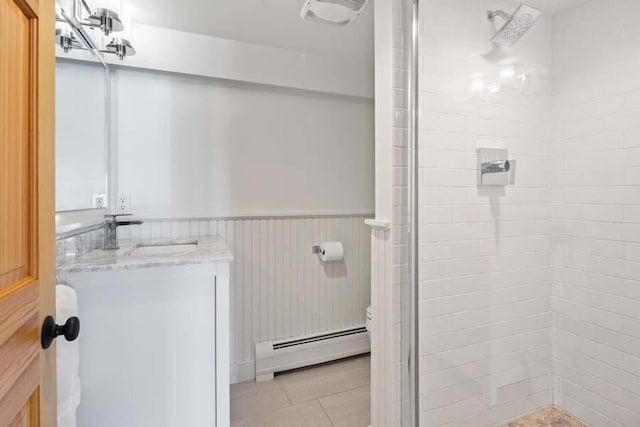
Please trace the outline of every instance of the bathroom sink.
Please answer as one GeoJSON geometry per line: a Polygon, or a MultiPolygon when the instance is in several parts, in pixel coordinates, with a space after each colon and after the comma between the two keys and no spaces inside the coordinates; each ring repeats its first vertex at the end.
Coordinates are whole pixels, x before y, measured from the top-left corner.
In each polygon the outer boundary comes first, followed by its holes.
{"type": "Polygon", "coordinates": [[[135,248],[128,254],[131,256],[138,256],[161,255],[180,254],[198,251],[198,240],[192,240],[190,241],[172,241],[164,242],[142,243],[137,244],[135,248]]]}

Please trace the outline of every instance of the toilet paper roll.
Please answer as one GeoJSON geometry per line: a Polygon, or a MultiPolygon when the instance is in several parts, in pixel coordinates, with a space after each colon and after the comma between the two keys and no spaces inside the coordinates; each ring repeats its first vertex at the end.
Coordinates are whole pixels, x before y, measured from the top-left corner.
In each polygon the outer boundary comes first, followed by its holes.
{"type": "Polygon", "coordinates": [[[320,246],[319,254],[320,258],[323,262],[338,261],[343,260],[344,256],[344,250],[343,246],[341,242],[323,242],[320,246]]]}

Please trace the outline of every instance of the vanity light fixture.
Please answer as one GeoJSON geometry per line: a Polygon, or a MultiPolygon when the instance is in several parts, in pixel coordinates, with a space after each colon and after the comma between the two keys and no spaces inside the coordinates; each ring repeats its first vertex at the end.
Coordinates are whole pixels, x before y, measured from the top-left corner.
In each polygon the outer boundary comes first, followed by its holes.
{"type": "Polygon", "coordinates": [[[67,26],[61,26],[55,29],[55,37],[56,43],[62,48],[65,53],[68,53],[72,49],[83,49],[83,45],[76,37],[75,33],[67,26]]]}
{"type": "MultiPolygon", "coordinates": [[[[98,49],[98,52],[117,55],[120,60],[123,60],[127,57],[133,56],[136,54],[136,50],[127,39],[118,38],[114,38],[108,43],[107,43],[104,49],[98,49]]],[[[56,43],[62,48],[65,53],[67,53],[72,49],[89,50],[77,40],[73,32],[67,32],[61,29],[56,29],[56,43]]]]}
{"type": "Polygon", "coordinates": [[[82,0],[80,10],[74,9],[74,14],[70,15],[65,13],[56,1],[56,20],[62,25],[57,25],[56,32],[56,42],[66,54],[72,49],[90,50],[95,54],[97,52],[116,55],[121,60],[129,56],[135,55],[136,51],[129,39],[111,33],[121,33],[125,31],[124,20],[121,15],[111,7],[111,3],[121,3],[117,1],[106,2],[105,7],[90,8],[86,1],[82,0]],[[85,28],[100,29],[101,34],[97,34],[99,40],[95,40],[85,28]],[[106,36],[113,35],[110,42],[103,41],[102,35],[106,36]],[[84,38],[84,44],[79,38],[84,38]],[[79,15],[85,15],[84,19],[79,15]]]}
{"type": "Polygon", "coordinates": [[[96,8],[82,25],[96,28],[100,28],[105,36],[109,36],[111,32],[119,32],[124,30],[124,26],[118,13],[110,9],[104,8],[96,8]]]}
{"type": "Polygon", "coordinates": [[[114,38],[106,45],[106,49],[100,51],[106,53],[114,54],[118,56],[121,61],[126,57],[135,55],[136,51],[131,44],[127,39],[119,38],[114,38]]]}

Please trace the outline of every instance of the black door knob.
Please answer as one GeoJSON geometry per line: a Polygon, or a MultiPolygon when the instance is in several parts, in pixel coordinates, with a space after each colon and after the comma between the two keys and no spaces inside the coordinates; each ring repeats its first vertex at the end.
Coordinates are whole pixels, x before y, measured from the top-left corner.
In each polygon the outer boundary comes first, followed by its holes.
{"type": "Polygon", "coordinates": [[[63,335],[67,341],[74,341],[78,337],[80,330],[80,322],[78,317],[70,317],[65,324],[61,326],[56,324],[54,318],[51,316],[47,316],[44,321],[41,336],[41,344],[44,349],[49,348],[56,337],[63,335]]]}

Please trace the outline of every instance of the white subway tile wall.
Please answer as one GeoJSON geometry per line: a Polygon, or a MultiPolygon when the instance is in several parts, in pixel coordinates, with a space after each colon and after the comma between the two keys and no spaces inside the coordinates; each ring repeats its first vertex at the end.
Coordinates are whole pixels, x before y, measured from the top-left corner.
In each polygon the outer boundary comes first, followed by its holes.
{"type": "Polygon", "coordinates": [[[558,136],[553,145],[553,273],[552,300],[554,312],[554,402],[593,426],[640,426],[640,65],[638,19],[640,15],[640,2],[631,0],[591,1],[554,16],[553,80],[556,93],[556,125],[558,136]]]}
{"type": "Polygon", "coordinates": [[[419,167],[420,303],[420,426],[491,426],[500,424],[552,403],[553,372],[550,250],[551,238],[551,146],[553,134],[551,125],[551,18],[545,14],[512,50],[498,48],[489,41],[497,27],[486,19],[486,11],[500,5],[511,11],[517,4],[509,2],[453,0],[429,0],[421,3],[419,40],[420,72],[419,167]],[[477,188],[476,149],[481,147],[509,149],[509,159],[516,159],[515,183],[504,188],[477,188]]]}
{"type": "Polygon", "coordinates": [[[217,234],[225,238],[234,255],[231,273],[231,344],[232,382],[255,378],[254,343],[262,341],[279,339],[353,326],[365,326],[366,310],[371,298],[371,240],[369,227],[363,223],[369,216],[354,215],[333,217],[281,217],[225,219],[148,220],[141,226],[123,227],[119,232],[121,238],[147,239],[152,238],[181,238],[200,235],[217,234]],[[342,241],[345,249],[345,262],[321,263],[311,247],[323,241],[342,241]]]}
{"type": "Polygon", "coordinates": [[[532,1],[548,13],[511,49],[500,50],[487,43],[493,30],[483,17],[487,9],[516,7],[515,2],[432,0],[422,4],[420,40],[421,67],[420,172],[421,302],[421,424],[426,426],[497,425],[552,402],[593,426],[640,426],[640,217],[640,58],[636,53],[640,35],[635,29],[640,13],[640,3],[628,0],[570,2],[563,10],[549,8],[550,2],[532,1]],[[515,183],[503,189],[476,188],[475,149],[479,147],[507,148],[516,161],[515,183]]]}
{"type": "Polygon", "coordinates": [[[393,0],[383,5],[376,4],[376,16],[380,23],[376,35],[376,47],[379,57],[391,57],[391,63],[376,63],[378,74],[376,90],[383,92],[382,97],[390,100],[391,105],[385,105],[376,111],[379,130],[376,135],[376,146],[379,154],[375,162],[391,169],[390,177],[385,176],[380,186],[385,189],[391,188],[390,200],[385,199],[384,212],[376,212],[379,220],[388,226],[374,226],[371,231],[372,247],[372,298],[373,332],[372,337],[371,426],[398,426],[403,424],[403,417],[409,414],[408,366],[403,359],[409,343],[406,303],[410,295],[408,285],[408,162],[409,158],[408,131],[409,118],[408,113],[408,88],[411,17],[411,0],[393,0]]]}
{"type": "Polygon", "coordinates": [[[412,15],[412,3],[406,0],[394,0],[393,38],[392,42],[393,56],[393,111],[394,115],[392,141],[393,150],[392,183],[392,200],[393,208],[390,235],[390,243],[392,248],[391,273],[393,292],[393,326],[395,341],[392,346],[396,349],[393,362],[393,375],[395,376],[393,418],[401,425],[406,425],[411,409],[407,360],[402,357],[409,352],[409,306],[412,295],[409,280],[409,187],[409,91],[412,15]]]}

